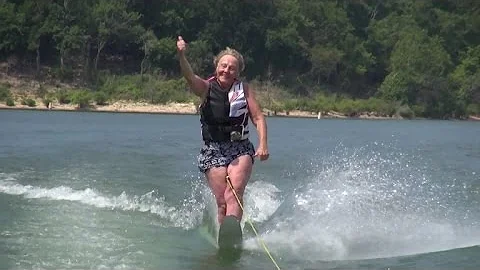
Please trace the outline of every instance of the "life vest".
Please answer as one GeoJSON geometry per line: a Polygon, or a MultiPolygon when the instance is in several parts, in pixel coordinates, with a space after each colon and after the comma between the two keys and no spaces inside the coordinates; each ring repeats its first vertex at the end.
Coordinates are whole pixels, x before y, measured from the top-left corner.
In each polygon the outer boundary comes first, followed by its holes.
{"type": "Polygon", "coordinates": [[[209,79],[209,87],[208,92],[200,108],[200,117],[202,136],[203,140],[207,142],[213,141],[216,142],[236,140],[243,140],[247,139],[249,134],[248,125],[248,118],[249,114],[247,101],[245,95],[242,81],[235,81],[228,92],[221,88],[217,80],[214,77],[209,79]],[[236,132],[235,140],[233,139],[232,132],[236,132]]]}

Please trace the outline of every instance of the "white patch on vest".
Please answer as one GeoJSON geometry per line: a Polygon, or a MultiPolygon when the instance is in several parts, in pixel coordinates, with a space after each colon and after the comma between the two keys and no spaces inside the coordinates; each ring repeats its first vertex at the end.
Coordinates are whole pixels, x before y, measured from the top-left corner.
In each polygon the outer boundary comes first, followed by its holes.
{"type": "Polygon", "coordinates": [[[228,96],[230,103],[230,110],[229,117],[238,117],[243,115],[244,114],[248,113],[248,108],[246,98],[244,93],[243,84],[244,83],[238,82],[240,83],[235,83],[231,88],[228,94],[228,96]]]}
{"type": "Polygon", "coordinates": [[[242,140],[249,138],[248,129],[248,104],[246,99],[242,82],[235,82],[232,86],[228,94],[228,98],[230,102],[230,108],[229,117],[238,117],[243,116],[243,128],[244,126],[242,140]]]}

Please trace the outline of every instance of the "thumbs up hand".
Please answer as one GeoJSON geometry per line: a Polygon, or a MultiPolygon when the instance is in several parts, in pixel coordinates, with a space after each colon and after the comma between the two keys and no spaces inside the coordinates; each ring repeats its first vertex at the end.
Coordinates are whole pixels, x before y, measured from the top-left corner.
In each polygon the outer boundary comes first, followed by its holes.
{"type": "Polygon", "coordinates": [[[177,51],[180,52],[185,52],[186,50],[187,45],[185,41],[183,40],[182,36],[178,36],[177,45],[177,51]]]}

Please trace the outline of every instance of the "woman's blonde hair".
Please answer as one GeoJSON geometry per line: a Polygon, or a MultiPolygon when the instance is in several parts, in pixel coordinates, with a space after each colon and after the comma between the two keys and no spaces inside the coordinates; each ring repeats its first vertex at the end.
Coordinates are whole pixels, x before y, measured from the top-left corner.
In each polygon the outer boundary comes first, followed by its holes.
{"type": "Polygon", "coordinates": [[[216,68],[217,66],[219,61],[222,57],[226,55],[230,55],[236,58],[239,64],[239,73],[243,71],[245,67],[243,56],[236,50],[229,47],[225,47],[227,48],[223,50],[217,54],[214,58],[213,62],[216,68]]]}

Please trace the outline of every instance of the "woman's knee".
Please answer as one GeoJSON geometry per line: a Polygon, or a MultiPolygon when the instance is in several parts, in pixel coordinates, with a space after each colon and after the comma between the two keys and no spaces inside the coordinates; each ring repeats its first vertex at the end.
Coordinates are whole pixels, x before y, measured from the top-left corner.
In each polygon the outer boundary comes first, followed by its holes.
{"type": "Polygon", "coordinates": [[[234,188],[234,190],[230,189],[232,188],[230,186],[225,192],[224,196],[226,204],[229,205],[238,203],[238,201],[242,202],[243,200],[244,188],[234,188]]]}
{"type": "Polygon", "coordinates": [[[210,188],[212,191],[217,201],[218,202],[222,202],[223,198],[224,191],[227,185],[226,184],[225,177],[226,179],[227,173],[226,168],[216,168],[209,170],[206,175],[210,188]]]}
{"type": "Polygon", "coordinates": [[[225,214],[226,212],[227,204],[225,201],[222,203],[217,204],[218,212],[222,214],[225,214]]]}

